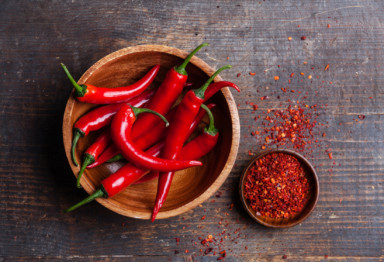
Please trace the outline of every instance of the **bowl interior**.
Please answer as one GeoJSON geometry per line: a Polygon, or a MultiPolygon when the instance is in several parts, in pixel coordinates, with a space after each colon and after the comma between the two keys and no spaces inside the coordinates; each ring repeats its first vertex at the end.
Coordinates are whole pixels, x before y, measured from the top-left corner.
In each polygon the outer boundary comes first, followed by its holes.
{"type": "Polygon", "coordinates": [[[278,228],[282,228],[291,227],[296,225],[300,223],[306,219],[314,209],[318,200],[319,192],[319,187],[318,178],[315,170],[308,160],[301,155],[293,151],[287,150],[273,150],[260,154],[253,158],[245,169],[241,177],[239,186],[241,200],[246,210],[251,217],[258,222],[268,227],[278,228]],[[248,202],[244,196],[244,186],[246,179],[246,175],[255,162],[257,160],[266,155],[272,153],[283,153],[292,155],[297,158],[303,167],[308,180],[310,184],[310,197],[308,202],[303,211],[299,213],[294,216],[287,218],[282,218],[276,219],[261,215],[257,215],[255,210],[250,207],[248,202]]]}
{"type": "MultiPolygon", "coordinates": [[[[238,130],[233,129],[238,123],[236,106],[227,87],[209,100],[217,106],[212,110],[215,117],[215,123],[220,133],[219,140],[215,148],[207,155],[202,158],[203,166],[191,168],[176,172],[166,201],[157,218],[164,218],[182,213],[200,204],[218,189],[228,175],[233,164],[237,151],[239,137],[238,130]],[[234,158],[229,156],[234,154],[234,158]]],[[[157,46],[158,51],[153,51],[153,47],[133,49],[123,49],[104,58],[98,62],[87,71],[79,81],[79,83],[86,83],[98,86],[112,87],[128,85],[136,81],[146,74],[154,65],[160,64],[161,68],[150,88],[155,88],[160,85],[168,70],[182,62],[187,53],[176,49],[163,49],[157,46]]],[[[144,183],[130,186],[122,192],[109,199],[97,199],[101,204],[114,211],[126,216],[145,219],[150,218],[155,199],[157,188],[157,179],[144,183]]],[[[95,106],[76,101],[71,94],[67,104],[63,126],[63,131],[66,154],[74,174],[79,173],[79,168],[74,166],[70,157],[70,151],[72,136],[72,126],[79,117],[95,106]]],[[[116,162],[89,169],[84,172],[81,183],[85,190],[90,194],[99,187],[101,181],[122,166],[125,162],[116,162]]],[[[190,88],[200,87],[214,70],[207,65],[201,60],[195,57],[187,67],[188,81],[193,84],[190,88]]],[[[83,153],[100,132],[95,132],[79,139],[76,151],[77,159],[81,164],[83,153]]],[[[206,116],[193,135],[202,131],[208,121],[208,117],[206,116]]],[[[221,79],[216,77],[216,81],[221,79]]]]}

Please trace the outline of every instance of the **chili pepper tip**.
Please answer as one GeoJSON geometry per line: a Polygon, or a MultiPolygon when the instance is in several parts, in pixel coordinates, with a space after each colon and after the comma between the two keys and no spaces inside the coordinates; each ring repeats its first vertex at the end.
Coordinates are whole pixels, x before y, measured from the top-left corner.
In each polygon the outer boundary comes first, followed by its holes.
{"type": "Polygon", "coordinates": [[[136,116],[139,114],[147,112],[145,113],[151,113],[157,115],[159,117],[164,121],[166,126],[168,127],[169,126],[169,122],[168,121],[164,116],[157,112],[153,110],[146,108],[140,108],[131,106],[131,107],[133,111],[136,116]]]}
{"type": "Polygon", "coordinates": [[[187,65],[191,59],[201,48],[209,45],[209,43],[202,43],[197,47],[186,57],[184,61],[181,65],[174,68],[174,70],[178,73],[183,75],[187,75],[187,73],[185,69],[187,65]]]}
{"type": "Polygon", "coordinates": [[[207,113],[209,117],[209,124],[208,128],[205,128],[204,131],[208,134],[212,136],[214,136],[218,133],[218,129],[215,127],[214,122],[214,118],[212,113],[208,106],[207,106],[204,104],[201,105],[201,106],[207,113]]]}
{"type": "Polygon", "coordinates": [[[76,187],[81,188],[81,186],[80,181],[83,173],[88,165],[92,164],[95,160],[95,158],[91,155],[86,153],[84,157],[83,163],[79,173],[77,177],[76,187]]]}
{"type": "Polygon", "coordinates": [[[87,88],[85,85],[79,85],[74,79],[67,68],[62,62],[61,65],[70,81],[74,87],[76,91],[76,96],[79,97],[83,97],[85,95],[87,88]]]}
{"type": "Polygon", "coordinates": [[[77,129],[74,129],[73,139],[72,143],[71,152],[72,160],[75,166],[78,166],[78,163],[76,159],[75,151],[77,143],[79,139],[83,134],[84,133],[77,129]]]}
{"type": "Polygon", "coordinates": [[[232,66],[231,65],[227,65],[220,68],[213,74],[212,75],[200,88],[196,89],[193,90],[196,96],[200,98],[204,99],[205,95],[204,97],[205,92],[207,89],[209,85],[219,73],[220,73],[224,70],[232,68],[232,66]]]}
{"type": "Polygon", "coordinates": [[[91,195],[86,198],[83,200],[72,206],[65,210],[64,209],[64,213],[67,213],[72,211],[83,205],[88,203],[92,201],[97,198],[102,197],[107,197],[107,195],[102,188],[100,188],[91,195]]]}

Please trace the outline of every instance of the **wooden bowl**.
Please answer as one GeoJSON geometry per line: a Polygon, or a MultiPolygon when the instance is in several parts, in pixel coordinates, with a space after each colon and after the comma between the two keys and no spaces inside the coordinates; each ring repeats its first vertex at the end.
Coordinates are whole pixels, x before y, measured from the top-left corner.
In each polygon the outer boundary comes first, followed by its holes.
{"type": "Polygon", "coordinates": [[[256,221],[261,224],[268,227],[275,228],[285,228],[292,227],[304,221],[311,213],[314,209],[317,203],[319,195],[319,184],[317,175],[315,170],[308,160],[301,155],[293,151],[289,150],[271,150],[260,154],[253,158],[245,169],[241,176],[239,186],[239,190],[241,201],[248,214],[256,221]],[[310,184],[310,198],[307,204],[301,212],[292,217],[275,219],[265,216],[257,215],[255,210],[250,207],[248,202],[245,198],[244,193],[244,186],[246,178],[246,175],[253,164],[259,159],[266,155],[272,153],[283,153],[291,155],[298,159],[301,164],[304,168],[308,180],[310,184]]]}
{"type": "MultiPolygon", "coordinates": [[[[159,219],[175,216],[192,209],[210,197],[223,183],[229,174],[235,161],[238,149],[240,136],[240,124],[236,104],[228,88],[224,88],[209,100],[217,105],[213,110],[216,125],[220,133],[219,140],[214,150],[200,160],[204,163],[202,167],[195,167],[180,171],[175,174],[167,199],[157,217],[159,219]]],[[[160,64],[161,68],[151,87],[158,87],[169,69],[180,64],[189,53],[172,47],[156,45],[141,45],[122,49],[103,58],[90,67],[79,80],[80,84],[91,84],[98,86],[114,87],[127,85],[138,80],[156,64],[160,64]]],[[[157,189],[157,179],[144,183],[130,186],[122,192],[109,199],[98,198],[98,202],[113,211],[125,216],[142,219],[150,219],[157,189]]],[[[75,177],[79,172],[79,168],[74,165],[71,159],[70,152],[73,132],[72,127],[78,118],[96,105],[78,102],[71,94],[65,109],[63,124],[63,137],[66,155],[75,177]]],[[[85,170],[80,183],[89,195],[99,187],[101,181],[117,170],[124,163],[118,162],[117,163],[105,164],[95,168],[85,170]]],[[[189,75],[188,82],[192,82],[194,88],[199,87],[216,71],[203,61],[195,56],[191,60],[186,69],[189,75]]],[[[83,153],[99,133],[95,132],[79,139],[76,151],[77,158],[81,166],[83,153]]],[[[222,81],[219,75],[214,81],[222,81]]]]}

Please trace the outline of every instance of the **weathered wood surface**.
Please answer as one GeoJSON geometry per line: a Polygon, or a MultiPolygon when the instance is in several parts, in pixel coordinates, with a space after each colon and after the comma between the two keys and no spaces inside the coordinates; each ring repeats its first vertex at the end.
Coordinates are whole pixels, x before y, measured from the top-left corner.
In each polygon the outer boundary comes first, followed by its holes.
{"type": "MultiPolygon", "coordinates": [[[[384,39],[384,1],[331,1],[99,1],[1,1],[0,13],[0,261],[158,261],[216,261],[218,254],[204,255],[205,248],[198,242],[209,234],[216,236],[227,228],[221,247],[227,251],[226,261],[281,261],[284,255],[289,259],[299,261],[382,261],[384,257],[383,133],[384,76],[382,72],[384,57],[382,46],[384,39]],[[69,66],[77,79],[90,66],[105,55],[124,47],[140,44],[161,44],[189,50],[205,40],[212,45],[198,55],[214,68],[229,63],[235,68],[221,74],[224,79],[234,81],[243,89],[240,94],[232,92],[238,105],[242,128],[242,137],[236,166],[220,190],[222,197],[213,197],[201,206],[180,216],[154,222],[131,219],[115,214],[96,203],[92,203],[70,214],[63,215],[62,210],[87,195],[74,187],[74,179],[64,154],[61,130],[62,115],[70,90],[68,82],[58,63],[63,62],[69,66]],[[253,118],[268,109],[286,108],[288,98],[295,99],[299,96],[309,105],[321,105],[318,131],[327,133],[308,156],[317,169],[320,180],[320,199],[314,213],[299,226],[282,230],[269,229],[254,223],[244,212],[237,195],[238,178],[249,159],[248,151],[259,151],[263,137],[249,135],[260,126],[261,120],[254,122],[253,118]],[[260,110],[254,111],[246,101],[257,103],[260,110]],[[329,159],[326,151],[329,147],[333,153],[333,160],[329,159]],[[285,87],[296,90],[296,93],[280,91],[285,87]],[[288,80],[291,73],[296,74],[289,85],[288,80]],[[281,76],[279,81],[272,80],[275,75],[281,76]],[[314,75],[312,81],[307,78],[308,74],[314,75]],[[270,99],[259,100],[266,94],[270,99]],[[331,67],[324,72],[327,63],[331,67]]],[[[214,251],[219,252],[219,244],[214,244],[214,251]]]]}

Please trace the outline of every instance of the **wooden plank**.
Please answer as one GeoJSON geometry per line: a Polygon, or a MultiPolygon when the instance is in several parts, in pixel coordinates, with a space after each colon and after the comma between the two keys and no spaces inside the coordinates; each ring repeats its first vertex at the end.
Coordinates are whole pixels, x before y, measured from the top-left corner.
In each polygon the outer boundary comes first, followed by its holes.
{"type": "Polygon", "coordinates": [[[0,11],[0,261],[216,261],[220,248],[227,251],[226,261],[281,261],[286,254],[287,259],[301,261],[382,261],[384,256],[383,197],[384,164],[382,160],[384,85],[382,44],[384,39],[383,23],[384,3],[377,1],[218,1],[214,2],[198,1],[95,1],[89,2],[5,1],[0,11]],[[71,89],[58,63],[63,62],[72,68],[76,78],[100,58],[118,49],[139,44],[161,44],[189,50],[205,40],[212,45],[197,55],[215,68],[230,63],[234,69],[221,73],[223,79],[236,82],[242,89],[241,93],[232,92],[238,105],[241,122],[241,142],[236,164],[231,174],[219,191],[220,197],[214,196],[199,207],[180,216],[153,222],[130,219],[117,215],[94,202],[66,216],[60,211],[86,196],[84,192],[75,189],[73,176],[65,158],[61,134],[62,114],[71,89]],[[310,106],[318,104],[320,113],[318,121],[325,125],[316,127],[318,146],[304,152],[317,169],[321,187],[319,203],[313,214],[302,224],[291,229],[271,230],[256,224],[245,214],[237,195],[238,178],[250,158],[247,151],[258,152],[265,140],[265,135],[252,136],[250,132],[260,129],[268,109],[285,109],[291,103],[287,100],[302,100],[310,106]],[[199,238],[206,238],[211,233],[219,242],[211,245],[213,249],[207,256],[199,238]],[[256,112],[246,101],[255,103],[260,107],[256,112]],[[333,153],[333,160],[328,159],[327,148],[333,153]],[[330,70],[323,70],[328,63],[330,70]],[[262,117],[255,122],[254,116],[262,117]]]}

